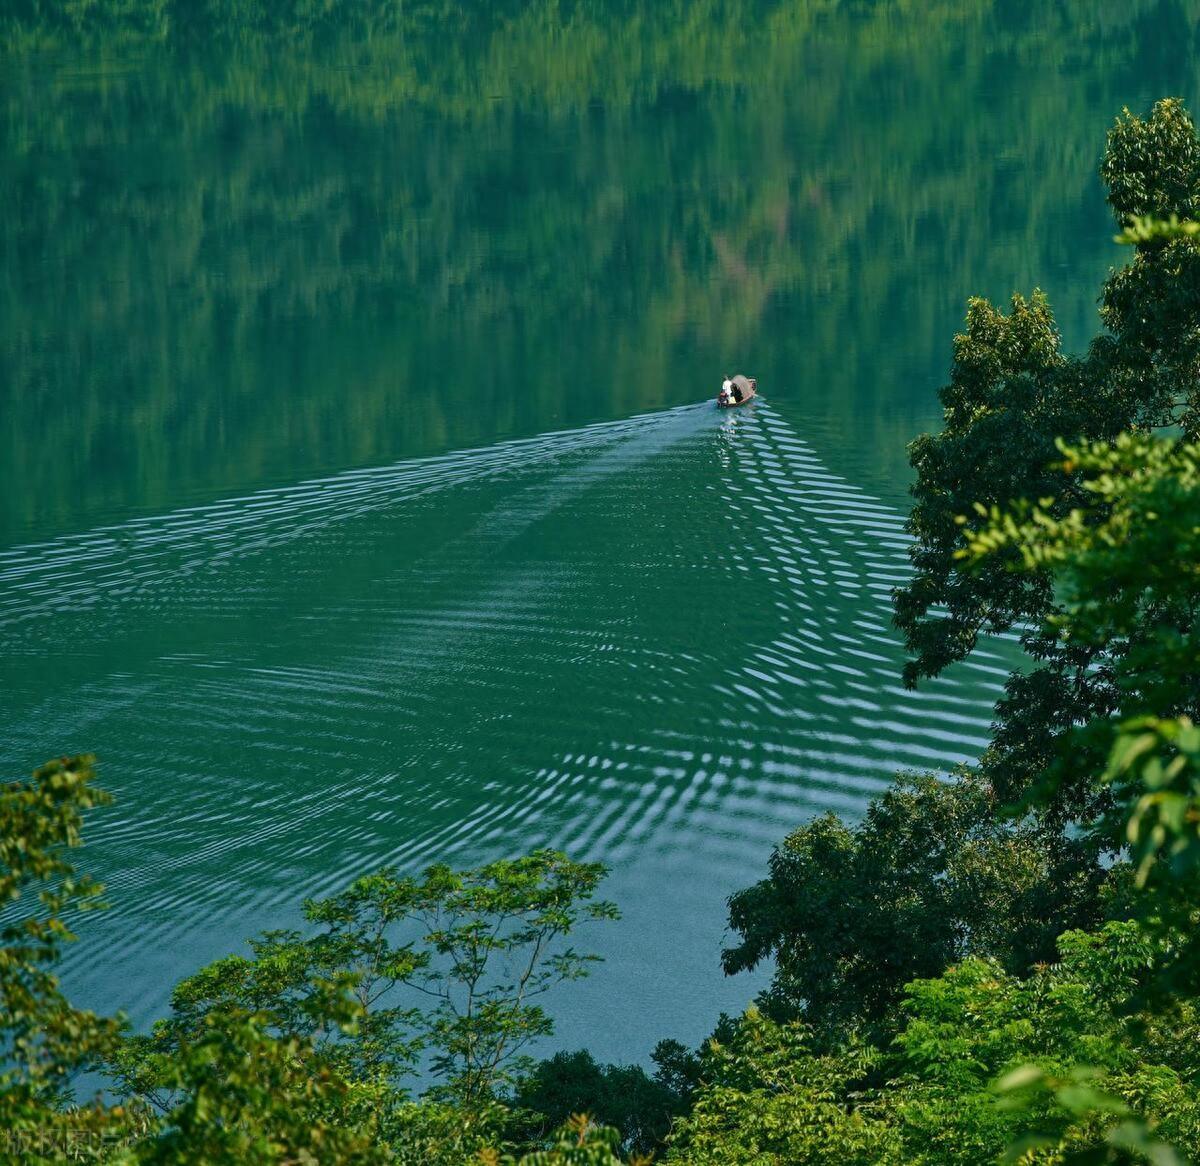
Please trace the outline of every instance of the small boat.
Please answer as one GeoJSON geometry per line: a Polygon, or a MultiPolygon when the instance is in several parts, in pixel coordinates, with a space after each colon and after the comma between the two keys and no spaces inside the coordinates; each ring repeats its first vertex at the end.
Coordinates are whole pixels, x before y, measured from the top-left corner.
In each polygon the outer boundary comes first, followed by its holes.
{"type": "Polygon", "coordinates": [[[725,378],[722,388],[716,399],[717,407],[722,408],[730,408],[742,405],[753,399],[756,395],[756,380],[739,374],[732,377],[725,378]]]}

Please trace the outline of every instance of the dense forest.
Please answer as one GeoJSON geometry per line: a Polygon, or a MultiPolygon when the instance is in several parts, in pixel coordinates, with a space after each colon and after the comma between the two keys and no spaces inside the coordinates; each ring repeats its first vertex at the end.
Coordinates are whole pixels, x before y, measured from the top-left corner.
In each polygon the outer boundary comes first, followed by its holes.
{"type": "Polygon", "coordinates": [[[527,1052],[554,1027],[539,1003],[544,991],[590,971],[580,935],[618,913],[598,895],[605,870],[548,850],[462,872],[440,864],[415,877],[384,869],[305,907],[306,930],[270,932],[177,985],[170,1014],[145,1035],[71,1006],[53,973],[74,912],[97,905],[99,891],[70,864],[87,812],[105,801],[86,756],[54,761],[0,793],[0,903],[7,905],[0,957],[3,1016],[0,1124],[17,1159],[131,1162],[617,1162],[646,1156],[694,1163],[912,1162],[1183,1162],[1200,1152],[1200,731],[1197,727],[1200,492],[1200,139],[1180,101],[1162,100],[1146,116],[1121,115],[1110,133],[1100,172],[1131,260],[1110,276],[1100,296],[1103,330],[1081,354],[1065,354],[1047,298],[1015,296],[1007,312],[973,299],[942,397],[944,429],[913,442],[912,579],[894,598],[914,685],[973,653],[981,636],[1012,631],[1028,656],[998,702],[992,743],[980,762],[951,778],[902,776],[855,827],[828,815],[794,831],[770,857],[766,878],[730,899],[729,974],[774,958],[773,981],[743,1018],[713,1018],[713,1036],[695,1051],[665,1040],[654,1050],[655,1069],[597,1064],[585,1050],[535,1062],[527,1052]],[[110,1089],[91,1103],[74,1095],[83,1070],[104,1074],[110,1089]]]}

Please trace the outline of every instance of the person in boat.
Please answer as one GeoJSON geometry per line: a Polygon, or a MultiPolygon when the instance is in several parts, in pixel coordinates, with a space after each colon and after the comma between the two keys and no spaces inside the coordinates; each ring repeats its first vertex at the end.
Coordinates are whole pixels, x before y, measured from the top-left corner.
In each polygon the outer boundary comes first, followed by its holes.
{"type": "Polygon", "coordinates": [[[739,402],[743,399],[743,394],[739,385],[731,378],[727,376],[724,378],[719,399],[722,404],[735,404],[739,402]]]}

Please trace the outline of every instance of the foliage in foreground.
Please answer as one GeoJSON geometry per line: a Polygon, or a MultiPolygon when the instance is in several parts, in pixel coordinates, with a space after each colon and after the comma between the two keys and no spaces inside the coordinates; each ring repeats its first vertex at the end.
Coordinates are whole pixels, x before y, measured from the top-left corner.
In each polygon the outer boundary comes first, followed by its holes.
{"type": "MultiPolygon", "coordinates": [[[[252,943],[253,956],[221,959],[177,986],[170,1015],[147,1036],[123,1036],[121,1023],[74,1009],[62,995],[52,969],[69,934],[64,914],[96,903],[100,888],[76,873],[65,852],[80,843],[83,812],[110,799],[94,787],[91,757],[55,761],[0,790],[0,907],[24,901],[0,934],[0,1126],[6,1139],[0,1153],[27,1162],[75,1159],[131,1163],[426,1162],[462,1163],[502,1141],[517,1119],[505,1103],[507,1086],[533,1067],[523,1048],[553,1027],[537,1001],[552,985],[584,976],[594,959],[563,942],[583,923],[614,918],[613,904],[593,899],[604,869],[547,850],[465,872],[435,865],[417,879],[386,870],[359,880],[339,896],[305,905],[314,933],[271,932],[252,943]],[[107,1069],[122,1096],[121,1104],[75,1104],[69,1083],[80,1071],[107,1069]],[[400,1083],[423,1052],[441,1083],[418,1102],[410,1101],[400,1083]],[[422,1008],[394,998],[405,989],[432,1003],[422,1008]]],[[[549,1162],[607,1162],[623,1134],[589,1124],[562,1134],[549,1162]]],[[[556,1138],[545,1126],[538,1139],[556,1138]]]]}
{"type": "MultiPolygon", "coordinates": [[[[909,982],[884,1034],[848,1024],[855,1012],[842,1009],[839,1041],[815,1040],[807,1027],[750,1018],[729,1048],[712,1048],[692,1113],[677,1127],[672,1153],[692,1162],[817,1162],[834,1156],[860,1162],[950,1163],[999,1160],[1005,1153],[1024,1162],[1183,1162],[1200,1150],[1200,940],[1200,734],[1191,718],[1200,679],[1200,443],[1125,434],[1114,442],[1063,447],[1048,473],[1072,477],[1082,503],[1061,509],[1054,498],[984,509],[960,556],[964,564],[1000,562],[1011,573],[1045,572],[1056,598],[1037,631],[1042,640],[1106,654],[1109,713],[1063,728],[1056,762],[1031,782],[1025,805],[1036,810],[1089,783],[1105,814],[1072,822],[1074,834],[1117,856],[1106,889],[1106,906],[1125,917],[1093,932],[1068,931],[1058,938],[1058,958],[1016,976],[993,955],[962,955],[944,947],[927,958],[953,963],[941,976],[909,982]]],[[[986,881],[959,890],[966,857],[1009,841],[1016,852],[1026,840],[1023,816],[996,821],[976,837],[945,810],[969,805],[977,778],[969,775],[951,792],[920,782],[884,797],[857,831],[826,820],[797,833],[774,858],[771,879],[733,899],[733,916],[763,926],[782,954],[773,995],[791,991],[811,1009],[822,960],[860,1008],[900,973],[886,963],[889,950],[908,968],[924,957],[924,945],[943,937],[1011,953],[1013,936],[977,930],[987,908],[986,881]],[[834,940],[847,918],[898,925],[890,942],[869,925],[834,940]],[[803,889],[825,884],[827,898],[806,903],[803,889]],[[837,865],[841,861],[845,881],[824,884],[837,865]]],[[[1032,899],[1016,915],[1046,921],[1045,904],[1032,899]]]]}
{"type": "MultiPolygon", "coordinates": [[[[951,381],[941,393],[946,415],[943,431],[913,442],[913,579],[896,593],[896,620],[913,655],[905,677],[912,684],[971,654],[981,633],[1016,630],[1033,666],[1014,671],[998,706],[993,741],[979,768],[1002,802],[1020,800],[1045,769],[1060,762],[1071,727],[1124,710],[1112,677],[1122,646],[1046,634],[1062,610],[1048,563],[1015,572],[1003,554],[963,559],[971,538],[988,526],[990,513],[1019,499],[1044,500],[1047,517],[1056,520],[1093,503],[1076,466],[1063,470],[1055,443],[1115,442],[1121,435],[1176,423],[1187,437],[1200,433],[1200,302],[1193,291],[1200,276],[1200,242],[1188,233],[1135,237],[1132,261],[1111,275],[1101,292],[1102,332],[1081,357],[1063,355],[1054,320],[1045,297],[1015,298],[1008,316],[981,300],[971,301],[965,333],[956,338],[951,381]]],[[[1160,101],[1145,119],[1125,113],[1110,131],[1101,171],[1118,224],[1150,212],[1190,219],[1200,187],[1200,145],[1191,118],[1178,100],[1160,101]]],[[[1104,812],[1107,792],[1090,779],[1106,762],[1103,745],[1084,755],[1085,742],[1070,740],[1082,778],[1059,784],[1054,797],[1038,801],[1036,815],[1050,833],[1062,838],[1072,821],[1104,812]]]]}
{"type": "Polygon", "coordinates": [[[101,1137],[122,1119],[97,1103],[70,1109],[72,1076],[95,1066],[116,1046],[122,1023],[72,1007],[62,993],[53,970],[64,944],[75,939],[65,920],[69,913],[97,906],[101,887],[76,873],[64,853],[80,844],[83,813],[110,800],[94,786],[91,756],[53,760],[35,771],[30,781],[12,782],[0,789],[0,908],[6,921],[0,929],[0,1130],[20,1145],[49,1137],[84,1142],[101,1137]]]}
{"type": "Polygon", "coordinates": [[[621,1148],[636,1154],[650,1154],[662,1145],[671,1128],[673,1119],[685,1112],[689,1088],[680,1083],[671,1070],[671,1042],[663,1042],[652,1057],[660,1066],[653,1078],[637,1065],[600,1065],[587,1050],[558,1053],[540,1063],[517,1084],[513,1099],[518,1115],[528,1115],[520,1134],[521,1140],[539,1144],[576,1114],[588,1114],[597,1124],[618,1131],[621,1148]]]}
{"type": "Polygon", "coordinates": [[[771,987],[760,996],[759,1005],[774,1019],[802,1018],[824,1041],[834,1040],[857,1023],[884,1024],[908,981],[936,975],[968,955],[987,955],[1015,974],[1055,956],[1057,937],[1067,929],[1099,923],[1096,867],[1071,839],[1053,847],[1028,819],[997,829],[996,795],[974,772],[964,769],[949,783],[933,777],[905,777],[871,805],[863,823],[850,826],[829,814],[795,830],[771,855],[768,878],[730,898],[730,924],[741,940],[722,954],[726,973],[735,973],[772,956],[776,965],[771,987]]]}
{"type": "Polygon", "coordinates": [[[572,863],[561,853],[548,850],[462,872],[436,864],[420,878],[403,877],[388,868],[359,879],[338,896],[305,902],[305,918],[318,929],[307,937],[296,931],[270,931],[251,943],[253,958],[227,956],[180,983],[172,994],[172,1013],[147,1036],[126,1040],[114,1065],[123,1087],[164,1112],[173,1104],[169,1074],[179,1052],[215,1016],[232,1009],[264,1016],[268,1031],[306,1038],[348,1079],[367,1083],[398,1103],[405,1099],[401,1081],[416,1070],[423,1052],[440,1083],[434,1096],[457,1102],[468,1112],[477,1112],[534,1063],[523,1052],[530,1042],[550,1034],[553,1024],[537,1001],[555,985],[583,977],[597,958],[563,944],[582,924],[616,918],[616,907],[593,896],[605,869],[601,865],[572,863]],[[332,1022],[325,1000],[329,982],[344,982],[356,1005],[353,1027],[332,1022]]]}
{"type": "Polygon", "coordinates": [[[1126,434],[1113,443],[1061,447],[1059,473],[1076,475],[1090,503],[1056,516],[1042,501],[986,511],[987,525],[972,535],[962,557],[968,561],[1001,560],[1014,572],[1048,571],[1059,594],[1058,610],[1044,619],[1042,637],[1106,653],[1110,660],[1105,681],[1113,695],[1111,714],[1070,728],[1061,760],[1042,774],[1030,797],[1052,802],[1064,785],[1077,785],[1087,778],[1073,758],[1107,754],[1108,766],[1089,775],[1109,800],[1108,813],[1078,827],[1112,850],[1131,847],[1135,881],[1142,891],[1134,905],[1145,926],[1176,932],[1175,954],[1163,974],[1192,995],[1200,990],[1200,942],[1193,937],[1200,896],[1200,780],[1196,769],[1200,747],[1193,721],[1200,703],[1200,570],[1200,444],[1126,434]]]}
{"type": "Polygon", "coordinates": [[[1060,1162],[1062,1153],[1107,1152],[1110,1129],[1127,1114],[1138,1113],[1163,1140],[1182,1146],[1200,1146],[1200,1026],[1191,1004],[1168,1018],[1147,1017],[1141,1029],[1127,1014],[1126,1004],[1151,972],[1157,956],[1156,943],[1133,922],[1110,923],[1097,934],[1070,932],[1060,938],[1060,959],[1023,979],[1008,974],[992,959],[970,957],[935,979],[913,981],[906,990],[899,1012],[901,1026],[894,1040],[878,1044],[853,1036],[835,1050],[822,1052],[802,1023],[779,1025],[757,1014],[748,1015],[729,1045],[713,1044],[704,1058],[705,1081],[691,1113],[677,1128],[669,1160],[698,1163],[900,1163],[940,1164],[999,1161],[1008,1147],[1034,1129],[1047,1144],[1027,1161],[1060,1162]],[[1024,1107],[998,1103],[995,1080],[1031,1063],[1045,1080],[1074,1082],[1076,1095],[1068,1106],[1048,1090],[1024,1107]]]}
{"type": "MultiPolygon", "coordinates": [[[[1176,957],[1172,931],[1156,932],[1135,920],[1109,924],[1095,935],[1072,931],[1061,938],[1059,960],[1022,979],[987,957],[968,957],[940,977],[914,981],[905,991],[894,1039],[879,1040],[863,1029],[830,1047],[802,1023],[778,1024],[753,1012],[723,1041],[712,1041],[703,1054],[691,1106],[670,1137],[669,1161],[754,1164],[817,1161],[950,1163],[993,1160],[1033,1128],[1045,1143],[1027,1161],[1060,1161],[1064,1153],[1106,1153],[1140,1135],[1145,1145],[1200,1146],[1200,1030],[1193,1002],[1179,997],[1172,1009],[1131,1015],[1130,1005],[1176,957]],[[993,1082],[1004,1073],[1024,1088],[1025,1106],[1000,1105],[993,1082]]],[[[219,964],[180,987],[182,1009],[146,1043],[127,1045],[151,1057],[158,1104],[169,1098],[169,1111],[110,1159],[129,1163],[416,1162],[612,1163],[620,1161],[621,1133],[577,1118],[523,1154],[496,1149],[513,1131],[513,1113],[500,1101],[473,1109],[450,1089],[443,1100],[406,1101],[361,1047],[366,1010],[357,992],[361,974],[323,965],[330,978],[307,975],[302,991],[269,992],[270,977],[289,967],[269,959],[237,963],[227,982],[219,964]]],[[[517,1096],[536,1103],[565,1080],[629,1086],[632,1077],[579,1056],[547,1063],[523,1082],[517,1096]]],[[[59,1098],[39,1120],[78,1123],[83,1112],[128,1133],[126,1108],[73,1110],[59,1098]]],[[[54,800],[29,800],[29,787],[12,786],[1,803],[7,815],[14,800],[37,808],[22,829],[37,836],[41,815],[56,813],[54,800]]],[[[72,798],[88,785],[87,764],[75,761],[51,773],[72,772],[72,798]]],[[[56,849],[60,835],[50,835],[47,871],[74,877],[56,849]]],[[[1172,835],[1158,849],[1164,863],[1181,852],[1172,835]]],[[[21,1097],[20,1080],[6,1078],[3,1102],[21,1097]]],[[[405,967],[414,962],[415,945],[402,948],[405,967]]]]}

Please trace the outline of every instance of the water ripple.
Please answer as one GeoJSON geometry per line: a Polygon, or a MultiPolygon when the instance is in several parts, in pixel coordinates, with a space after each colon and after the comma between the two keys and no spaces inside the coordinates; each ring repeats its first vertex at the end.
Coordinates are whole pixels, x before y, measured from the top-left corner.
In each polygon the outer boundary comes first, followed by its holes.
{"type": "MultiPolygon", "coordinates": [[[[69,971],[104,1006],[125,1005],[141,1020],[161,1008],[170,980],[261,927],[292,922],[302,895],[326,893],[382,862],[412,869],[435,859],[468,862],[548,844],[607,861],[657,894],[635,905],[618,946],[652,949],[681,897],[703,892],[717,921],[724,893],[760,875],[769,845],[820,811],[857,815],[902,767],[945,771],[981,750],[1007,645],[985,649],[977,665],[912,694],[896,683],[902,654],[890,627],[889,590],[907,574],[901,516],[831,473],[783,417],[762,402],[729,417],[698,406],[323,479],[0,552],[1,675],[12,698],[1,760],[23,770],[51,751],[96,749],[120,807],[97,820],[87,861],[106,881],[116,909],[86,927],[106,947],[73,957],[69,971]]],[[[714,941],[700,933],[678,936],[682,952],[714,941]]]]}

